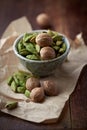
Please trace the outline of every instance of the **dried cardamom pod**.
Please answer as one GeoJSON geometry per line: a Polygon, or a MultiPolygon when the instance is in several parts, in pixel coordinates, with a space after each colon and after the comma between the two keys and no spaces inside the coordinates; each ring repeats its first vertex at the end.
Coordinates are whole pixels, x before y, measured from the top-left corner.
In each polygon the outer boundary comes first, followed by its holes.
{"type": "Polygon", "coordinates": [[[14,101],[12,102],[7,102],[5,106],[5,108],[7,108],[9,110],[15,109],[18,105],[18,102],[14,101]]]}
{"type": "Polygon", "coordinates": [[[47,34],[51,35],[49,36],[54,36],[54,35],[53,31],[49,30],[48,29],[47,34]]]}
{"type": "Polygon", "coordinates": [[[66,45],[67,44],[63,43],[62,47],[65,52],[66,49],[66,45]]]}
{"type": "Polygon", "coordinates": [[[60,47],[58,46],[53,46],[53,47],[56,51],[60,49],[60,47]]]}
{"type": "Polygon", "coordinates": [[[30,91],[29,90],[25,90],[25,96],[29,98],[30,96],[30,91]]]}
{"type": "Polygon", "coordinates": [[[31,43],[30,43],[26,45],[26,51],[27,49],[30,53],[34,54],[38,53],[37,52],[34,45],[31,43]]]}
{"type": "Polygon", "coordinates": [[[13,76],[10,76],[7,80],[7,84],[10,85],[11,85],[11,84],[13,80],[13,76]]]}
{"type": "Polygon", "coordinates": [[[62,54],[66,51],[62,48],[60,48],[59,51],[60,54],[62,54]]]}
{"type": "Polygon", "coordinates": [[[20,93],[25,93],[25,89],[27,88],[23,87],[19,86],[21,87],[17,87],[17,92],[20,93]]]}
{"type": "Polygon", "coordinates": [[[25,43],[29,41],[32,37],[33,34],[32,33],[30,34],[26,33],[23,37],[23,43],[25,43]]]}
{"type": "Polygon", "coordinates": [[[30,42],[35,43],[35,38],[36,40],[37,33],[34,33],[30,39],[30,42]]]}
{"type": "Polygon", "coordinates": [[[57,41],[56,44],[58,46],[62,45],[63,41],[57,41]]]}
{"type": "Polygon", "coordinates": [[[17,86],[19,85],[19,80],[18,80],[16,75],[13,75],[13,78],[17,86]]]}
{"type": "Polygon", "coordinates": [[[16,81],[12,81],[11,86],[10,87],[12,91],[16,92],[17,88],[17,86],[15,82],[16,81]]]}
{"type": "Polygon", "coordinates": [[[33,54],[31,55],[27,55],[26,58],[29,59],[34,60],[38,60],[39,58],[39,57],[33,54]]]}
{"type": "Polygon", "coordinates": [[[56,32],[54,32],[54,36],[52,36],[52,38],[54,42],[58,41],[62,41],[63,40],[63,36],[60,35],[56,32]]]}
{"type": "Polygon", "coordinates": [[[29,54],[30,52],[24,48],[25,49],[21,49],[19,52],[20,55],[25,56],[29,54]]]}
{"type": "Polygon", "coordinates": [[[17,48],[19,53],[23,48],[24,50],[24,46],[21,39],[18,44],[18,47],[17,48]]]}
{"type": "Polygon", "coordinates": [[[40,47],[37,43],[35,46],[37,52],[39,53],[40,51],[40,47]]]}

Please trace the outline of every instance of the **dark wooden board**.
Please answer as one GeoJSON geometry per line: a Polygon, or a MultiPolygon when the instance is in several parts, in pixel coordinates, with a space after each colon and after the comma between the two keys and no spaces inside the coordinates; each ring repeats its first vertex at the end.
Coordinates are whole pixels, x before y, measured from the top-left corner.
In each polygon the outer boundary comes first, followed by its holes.
{"type": "Polygon", "coordinates": [[[87,128],[87,66],[86,64],[82,70],[80,77],[79,77],[75,91],[71,96],[70,99],[70,104],[71,114],[72,128],[74,127],[77,128],[85,128],[83,129],[87,128]]]}

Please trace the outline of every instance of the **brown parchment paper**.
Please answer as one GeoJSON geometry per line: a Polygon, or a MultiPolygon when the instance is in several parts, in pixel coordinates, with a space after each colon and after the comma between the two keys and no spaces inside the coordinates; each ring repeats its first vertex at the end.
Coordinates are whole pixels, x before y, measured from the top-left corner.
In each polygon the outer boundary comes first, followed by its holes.
{"type": "MultiPolygon", "coordinates": [[[[69,98],[70,94],[74,91],[75,87],[77,81],[81,71],[84,65],[87,64],[87,48],[84,43],[84,41],[82,38],[82,34],[77,35],[76,40],[78,44],[79,47],[77,48],[74,46],[72,46],[70,52],[68,56],[68,61],[64,62],[61,66],[61,67],[56,70],[54,74],[49,76],[50,77],[46,77],[47,79],[51,79],[55,81],[58,88],[59,92],[58,96],[51,97],[47,97],[45,101],[42,103],[26,102],[26,98],[27,99],[23,94],[19,94],[12,92],[6,83],[6,80],[8,76],[19,69],[21,69],[25,70],[25,68],[20,64],[18,60],[14,54],[12,50],[13,41],[14,41],[18,34],[32,30],[32,28],[30,24],[25,17],[24,17],[11,23],[4,33],[3,37],[0,42],[1,42],[0,45],[0,105],[1,111],[28,121],[36,122],[38,123],[46,121],[57,120],[60,115],[63,109],[66,102],[69,98]],[[8,100],[15,100],[19,101],[18,106],[17,108],[11,111],[9,111],[3,107],[5,106],[3,104],[8,100]],[[24,28],[19,28],[22,27],[24,28]],[[25,27],[26,25],[26,29],[25,27]]],[[[73,41],[70,42],[74,43],[73,41]]]]}

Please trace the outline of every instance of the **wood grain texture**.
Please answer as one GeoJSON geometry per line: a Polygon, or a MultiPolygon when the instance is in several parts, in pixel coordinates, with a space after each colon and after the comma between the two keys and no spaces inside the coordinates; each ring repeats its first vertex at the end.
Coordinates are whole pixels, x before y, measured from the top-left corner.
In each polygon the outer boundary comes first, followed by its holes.
{"type": "MultiPolygon", "coordinates": [[[[83,32],[83,36],[85,40],[86,45],[87,43],[87,0],[82,1],[80,0],[54,0],[56,1],[50,0],[6,0],[0,0],[0,37],[9,23],[13,20],[14,20],[23,16],[26,16],[32,25],[33,29],[40,29],[39,25],[36,22],[36,17],[38,14],[43,12],[47,13],[50,17],[52,25],[52,28],[59,32],[63,33],[67,36],[73,39],[74,39],[77,33],[83,32]]],[[[0,130],[20,130],[18,129],[25,130],[47,130],[74,129],[74,128],[78,129],[78,128],[82,130],[87,129],[87,82],[87,65],[83,70],[78,81],[77,86],[76,84],[76,89],[72,95],[70,96],[70,100],[67,102],[61,115],[56,124],[37,124],[25,121],[3,113],[1,111],[0,114],[0,130]]]]}
{"type": "Polygon", "coordinates": [[[62,129],[62,130],[66,128],[69,129],[67,128],[71,128],[71,124],[70,117],[68,102],[67,102],[63,110],[61,115],[56,123],[49,124],[49,123],[44,124],[40,123],[42,124],[38,124],[26,121],[20,119],[9,115],[4,113],[0,112],[0,130],[25,130],[23,129],[28,130],[55,130],[62,129]]]}
{"type": "Polygon", "coordinates": [[[86,129],[87,127],[87,66],[86,64],[82,70],[80,77],[79,77],[75,91],[71,96],[70,99],[71,116],[72,126],[72,128],[82,128],[86,129]]]}

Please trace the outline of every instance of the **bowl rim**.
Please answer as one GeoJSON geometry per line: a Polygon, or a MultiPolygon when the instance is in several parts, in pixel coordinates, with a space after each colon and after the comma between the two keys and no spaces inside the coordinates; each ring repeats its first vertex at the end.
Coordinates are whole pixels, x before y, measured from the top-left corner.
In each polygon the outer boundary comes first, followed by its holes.
{"type": "MultiPolygon", "coordinates": [[[[63,56],[68,54],[70,49],[70,44],[68,38],[63,34],[58,32],[58,34],[63,36],[66,42],[65,42],[67,46],[67,48],[65,52],[60,56],[52,59],[46,60],[31,60],[24,57],[18,53],[17,48],[18,47],[16,47],[19,40],[27,33],[30,34],[28,33],[37,32],[42,32],[46,31],[47,33],[48,30],[41,29],[43,30],[33,30],[19,35],[15,40],[13,44],[13,50],[17,57],[19,57],[19,58],[28,62],[32,62],[35,63],[33,62],[38,63],[46,63],[55,61],[62,58],[60,57],[64,57],[63,56]]],[[[56,32],[57,32],[57,31],[56,30],[56,32]]]]}

